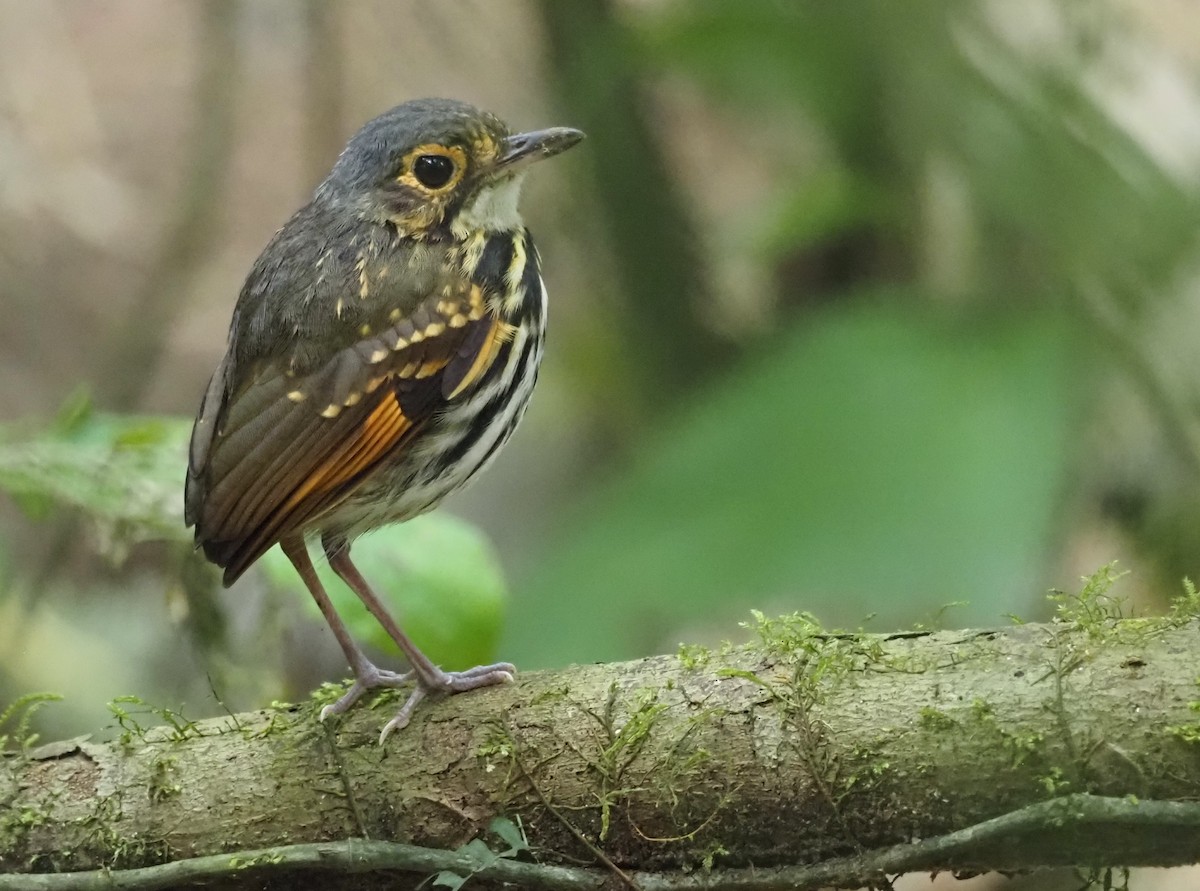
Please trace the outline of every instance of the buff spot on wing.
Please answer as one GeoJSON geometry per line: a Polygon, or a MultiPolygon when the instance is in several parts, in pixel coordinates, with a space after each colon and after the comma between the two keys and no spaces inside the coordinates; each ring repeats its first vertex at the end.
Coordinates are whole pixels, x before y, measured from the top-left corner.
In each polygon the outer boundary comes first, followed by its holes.
{"type": "Polygon", "coordinates": [[[359,252],[356,267],[358,274],[360,286],[359,295],[361,299],[367,298],[369,291],[369,277],[366,268],[367,259],[364,253],[359,252]]]}
{"type": "Polygon", "coordinates": [[[469,301],[470,309],[468,314],[469,320],[477,320],[482,318],[487,310],[487,303],[482,288],[477,285],[472,285],[469,297],[469,301]]]}
{"type": "Polygon", "coordinates": [[[418,379],[423,379],[431,376],[443,368],[446,365],[444,360],[439,359],[437,360],[431,360],[424,363],[416,370],[415,377],[418,379]]]}

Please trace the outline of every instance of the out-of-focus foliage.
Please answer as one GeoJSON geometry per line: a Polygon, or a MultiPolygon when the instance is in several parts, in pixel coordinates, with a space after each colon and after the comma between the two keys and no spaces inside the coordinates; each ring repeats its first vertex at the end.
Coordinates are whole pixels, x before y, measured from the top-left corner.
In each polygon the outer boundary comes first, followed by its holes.
{"type": "Polygon", "coordinates": [[[182,522],[181,483],[190,424],[183,419],[124,416],[93,412],[82,395],[64,407],[56,424],[42,432],[14,426],[0,428],[0,488],[13,496],[32,518],[45,518],[56,504],[75,508],[90,521],[99,551],[118,563],[136,543],[157,540],[184,541],[188,536],[182,522]]]}
{"type": "MultiPolygon", "coordinates": [[[[644,71],[667,70],[702,88],[729,117],[732,139],[695,176],[694,189],[721,193],[731,179],[753,182],[756,163],[773,171],[760,200],[737,213],[716,212],[709,241],[722,254],[742,252],[779,282],[759,340],[747,339],[744,366],[719,386],[689,395],[643,450],[560,525],[522,587],[507,642],[510,657],[544,663],[628,656],[664,647],[674,628],[727,627],[747,608],[771,600],[783,609],[808,608],[843,624],[877,612],[881,622],[913,621],[951,600],[971,600],[955,621],[995,621],[1010,611],[1026,613],[1070,533],[1069,504],[1095,504],[1110,482],[1083,471],[1104,385],[1122,373],[1135,382],[1165,428],[1178,424],[1164,377],[1144,361],[1156,348],[1153,325],[1182,298],[1174,289],[1196,260],[1200,198],[1194,181],[1167,170],[1099,104],[1087,74],[1123,23],[1117,6],[1065,4],[1054,11],[1063,32],[1041,53],[1005,5],[924,0],[899,5],[868,2],[772,4],[702,1],[661,6],[629,23],[638,30],[644,71]],[[849,243],[838,277],[815,282],[792,273],[849,243]],[[795,311],[815,298],[835,305],[818,314],[795,311]],[[880,280],[903,285],[882,291],[861,284],[880,280]]],[[[1178,435],[1168,441],[1186,465],[1200,453],[1178,435]]],[[[661,122],[662,139],[672,142],[670,119],[661,122]]]]}
{"type": "MultiPolygon", "coordinates": [[[[93,412],[83,396],[65,406],[56,425],[37,433],[10,428],[0,431],[0,489],[10,492],[34,519],[49,517],[55,507],[68,507],[87,520],[99,551],[118,563],[135,544],[154,541],[185,542],[192,538],[182,518],[183,478],[191,423],[188,419],[126,416],[93,412]]],[[[489,541],[473,526],[446,514],[437,514],[365,537],[355,545],[355,560],[385,601],[398,609],[413,637],[437,659],[463,666],[492,659],[504,612],[507,585],[489,541]]],[[[339,609],[358,638],[384,649],[391,648],[383,631],[325,565],[319,569],[339,609]]],[[[277,548],[262,561],[273,584],[295,598],[296,609],[307,603],[314,618],[320,615],[295,570],[277,548]]],[[[212,608],[202,592],[188,592],[192,620],[208,615],[212,608]]],[[[216,576],[210,574],[205,581],[189,578],[189,584],[213,586],[216,576]]]]}
{"type": "Polygon", "coordinates": [[[897,310],[905,295],[886,290],[852,313],[832,312],[786,332],[668,426],[629,468],[584,503],[516,600],[504,651],[510,658],[540,664],[611,659],[668,646],[683,613],[690,626],[716,634],[734,627],[750,605],[782,609],[811,605],[797,598],[798,589],[817,601],[823,618],[852,626],[874,612],[884,627],[933,613],[949,601],[970,600],[954,621],[991,623],[1000,619],[996,607],[1037,589],[1043,554],[1057,539],[1051,522],[1066,482],[1079,410],[1078,364],[1064,348],[1069,341],[1061,316],[1045,311],[1022,319],[983,317],[965,322],[897,310]]]}
{"type": "MultiPolygon", "coordinates": [[[[1003,31],[1003,5],[953,0],[918,0],[902,4],[867,2],[773,4],[705,1],[676,5],[645,34],[652,57],[683,71],[762,126],[745,134],[748,149],[788,162],[824,143],[819,174],[777,182],[772,205],[755,209],[763,243],[778,253],[795,249],[864,223],[886,230],[917,252],[924,237],[922,195],[938,166],[947,164],[970,207],[967,223],[983,240],[970,260],[973,284],[991,289],[1002,281],[1040,290],[1100,281],[1153,298],[1152,288],[1176,276],[1181,258],[1194,256],[1200,206],[1195,189],[1167,172],[1097,105],[1082,76],[1096,57],[1085,41],[1055,43],[1055,52],[1040,55],[1010,41],[1003,31]],[[778,138],[781,119],[807,128],[807,138],[791,147],[778,138]]],[[[1072,6],[1112,34],[1121,26],[1121,12],[1110,3],[1094,4],[1090,14],[1070,2],[1061,6],[1070,26],[1072,6]]],[[[946,243],[928,249],[954,252],[962,244],[946,243]]],[[[1002,299],[1019,300],[1023,294],[1009,292],[1002,299]]],[[[736,175],[736,153],[727,173],[736,175]]]]}

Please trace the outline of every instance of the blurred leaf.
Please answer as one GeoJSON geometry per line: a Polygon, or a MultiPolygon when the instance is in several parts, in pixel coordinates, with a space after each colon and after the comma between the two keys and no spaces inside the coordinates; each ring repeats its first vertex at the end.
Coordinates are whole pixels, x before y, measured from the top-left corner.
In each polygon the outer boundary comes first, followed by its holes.
{"type": "MultiPolygon", "coordinates": [[[[699,0],[647,17],[642,39],[653,57],[683,71],[752,120],[804,117],[802,139],[775,138],[761,154],[780,172],[828,145],[854,189],[845,205],[829,182],[777,188],[776,194],[817,198],[807,225],[805,201],[785,202],[780,230],[766,233],[774,254],[787,246],[784,237],[792,233],[800,246],[857,209],[908,208],[875,221],[909,239],[921,235],[913,223],[913,200],[926,189],[929,159],[951,159],[964,183],[976,225],[989,235],[985,260],[975,271],[979,290],[1018,273],[1028,283],[1016,290],[1044,289],[1060,297],[1081,279],[1106,281],[1133,306],[1153,300],[1153,287],[1171,281],[1196,252],[1194,233],[1200,224],[1200,195],[1192,181],[1173,176],[1095,100],[1084,75],[1096,59],[1068,50],[1044,57],[1004,38],[990,3],[924,0],[892,5],[854,0],[832,4],[766,4],[699,0]]],[[[747,131],[747,141],[760,143],[776,132],[767,126],[747,131]]],[[[1112,9],[1108,29],[1124,27],[1112,9]]]]}
{"type": "MultiPolygon", "coordinates": [[[[642,35],[647,51],[654,57],[685,69],[716,95],[750,107],[774,106],[790,116],[802,110],[839,130],[855,130],[862,126],[864,112],[874,107],[882,94],[874,85],[883,61],[877,51],[876,20],[883,17],[868,5],[850,0],[835,4],[728,3],[720,0],[666,6],[664,15],[649,18],[642,35]]],[[[931,4],[914,2],[898,7],[894,17],[918,23],[927,21],[931,4]]]]}
{"type": "MultiPolygon", "coordinates": [[[[0,489],[41,510],[55,503],[78,509],[93,523],[103,552],[119,560],[134,543],[150,540],[190,541],[193,535],[183,524],[182,501],[186,446],[192,422],[184,419],[91,414],[72,407],[69,424],[56,424],[52,430],[31,435],[12,428],[0,428],[0,489]]],[[[356,540],[354,559],[383,597],[399,607],[405,628],[433,658],[451,668],[485,662],[495,650],[507,588],[491,544],[471,525],[446,515],[421,518],[356,540]]],[[[329,590],[355,636],[383,649],[394,649],[379,626],[327,567],[319,567],[329,590]]],[[[274,584],[297,591],[315,612],[316,608],[287,559],[275,548],[261,562],[274,584]]]]}
{"type": "Polygon", "coordinates": [[[500,857],[512,857],[520,853],[530,850],[529,844],[520,826],[507,817],[498,816],[492,818],[488,826],[489,831],[497,836],[508,846],[504,851],[498,852],[500,857]]]}
{"type": "Polygon", "coordinates": [[[762,207],[756,208],[752,229],[744,236],[762,261],[774,265],[791,253],[867,224],[879,224],[884,218],[883,195],[873,184],[857,177],[850,171],[835,165],[829,166],[798,183],[782,186],[762,207]]]}
{"type": "MultiPolygon", "coordinates": [[[[353,560],[413,640],[436,662],[448,669],[464,668],[489,661],[494,657],[508,591],[494,549],[477,528],[448,514],[437,513],[374,532],[354,541],[353,560]]],[[[396,648],[373,617],[322,560],[317,569],[339,613],[357,640],[369,643],[377,649],[395,653],[396,648]]],[[[273,585],[296,592],[316,617],[320,614],[293,567],[277,547],[259,560],[273,585]]]]}
{"type": "Polygon", "coordinates": [[[873,612],[886,624],[913,620],[952,600],[971,601],[955,618],[963,622],[994,621],[1039,588],[1037,573],[1054,542],[1051,520],[1066,479],[1072,436],[1082,413],[1069,334],[1058,317],[1034,312],[966,323],[907,314],[884,303],[905,304],[912,296],[892,291],[853,311],[826,314],[778,339],[768,350],[682,412],[623,475],[602,486],[573,518],[565,519],[547,557],[521,586],[502,651],[524,667],[625,658],[672,646],[680,624],[715,623],[731,631],[752,605],[773,611],[807,609],[836,624],[853,626],[873,612]]]}
{"type": "Polygon", "coordinates": [[[0,488],[8,493],[35,518],[44,516],[52,505],[64,505],[81,511],[93,525],[101,552],[115,560],[121,559],[132,545],[145,540],[186,540],[190,537],[182,521],[182,491],[189,421],[175,418],[133,417],[88,413],[74,402],[50,430],[32,434],[11,426],[0,428],[0,488]]]}

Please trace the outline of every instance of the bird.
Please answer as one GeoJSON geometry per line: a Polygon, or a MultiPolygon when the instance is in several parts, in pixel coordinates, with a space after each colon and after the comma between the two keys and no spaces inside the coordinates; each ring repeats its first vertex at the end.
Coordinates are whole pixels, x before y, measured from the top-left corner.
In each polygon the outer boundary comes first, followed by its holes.
{"type": "Polygon", "coordinates": [[[371,690],[416,684],[398,713],[381,728],[380,741],[407,725],[422,699],[512,682],[516,668],[506,661],[450,672],[433,663],[407,636],[350,557],[357,535],[428,512],[490,464],[526,412],[543,354],[547,298],[537,250],[517,207],[522,180],[531,164],[568,150],[585,137],[578,129],[560,127],[515,133],[496,116],[454,99],[406,101],[368,122],[352,137],[310,200],[279,229],[252,266],[234,306],[226,347],[202,398],[190,441],[185,488],[185,518],[206,558],[221,568],[227,587],[277,543],[315,600],[349,664],[354,682],[319,718],[343,714],[371,690]],[[410,668],[400,673],[375,666],[351,636],[316,573],[308,544],[315,539],[339,579],[354,592],[402,652],[410,668]]]}

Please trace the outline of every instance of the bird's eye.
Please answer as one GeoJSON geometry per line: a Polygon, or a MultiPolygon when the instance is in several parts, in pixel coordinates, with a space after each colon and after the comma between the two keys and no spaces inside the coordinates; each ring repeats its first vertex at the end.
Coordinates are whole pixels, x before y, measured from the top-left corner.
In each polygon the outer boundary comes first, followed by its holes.
{"type": "Polygon", "coordinates": [[[413,162],[412,171],[416,179],[424,186],[431,189],[438,189],[444,187],[451,179],[455,171],[455,165],[452,159],[444,155],[427,154],[418,156],[413,162]]]}

